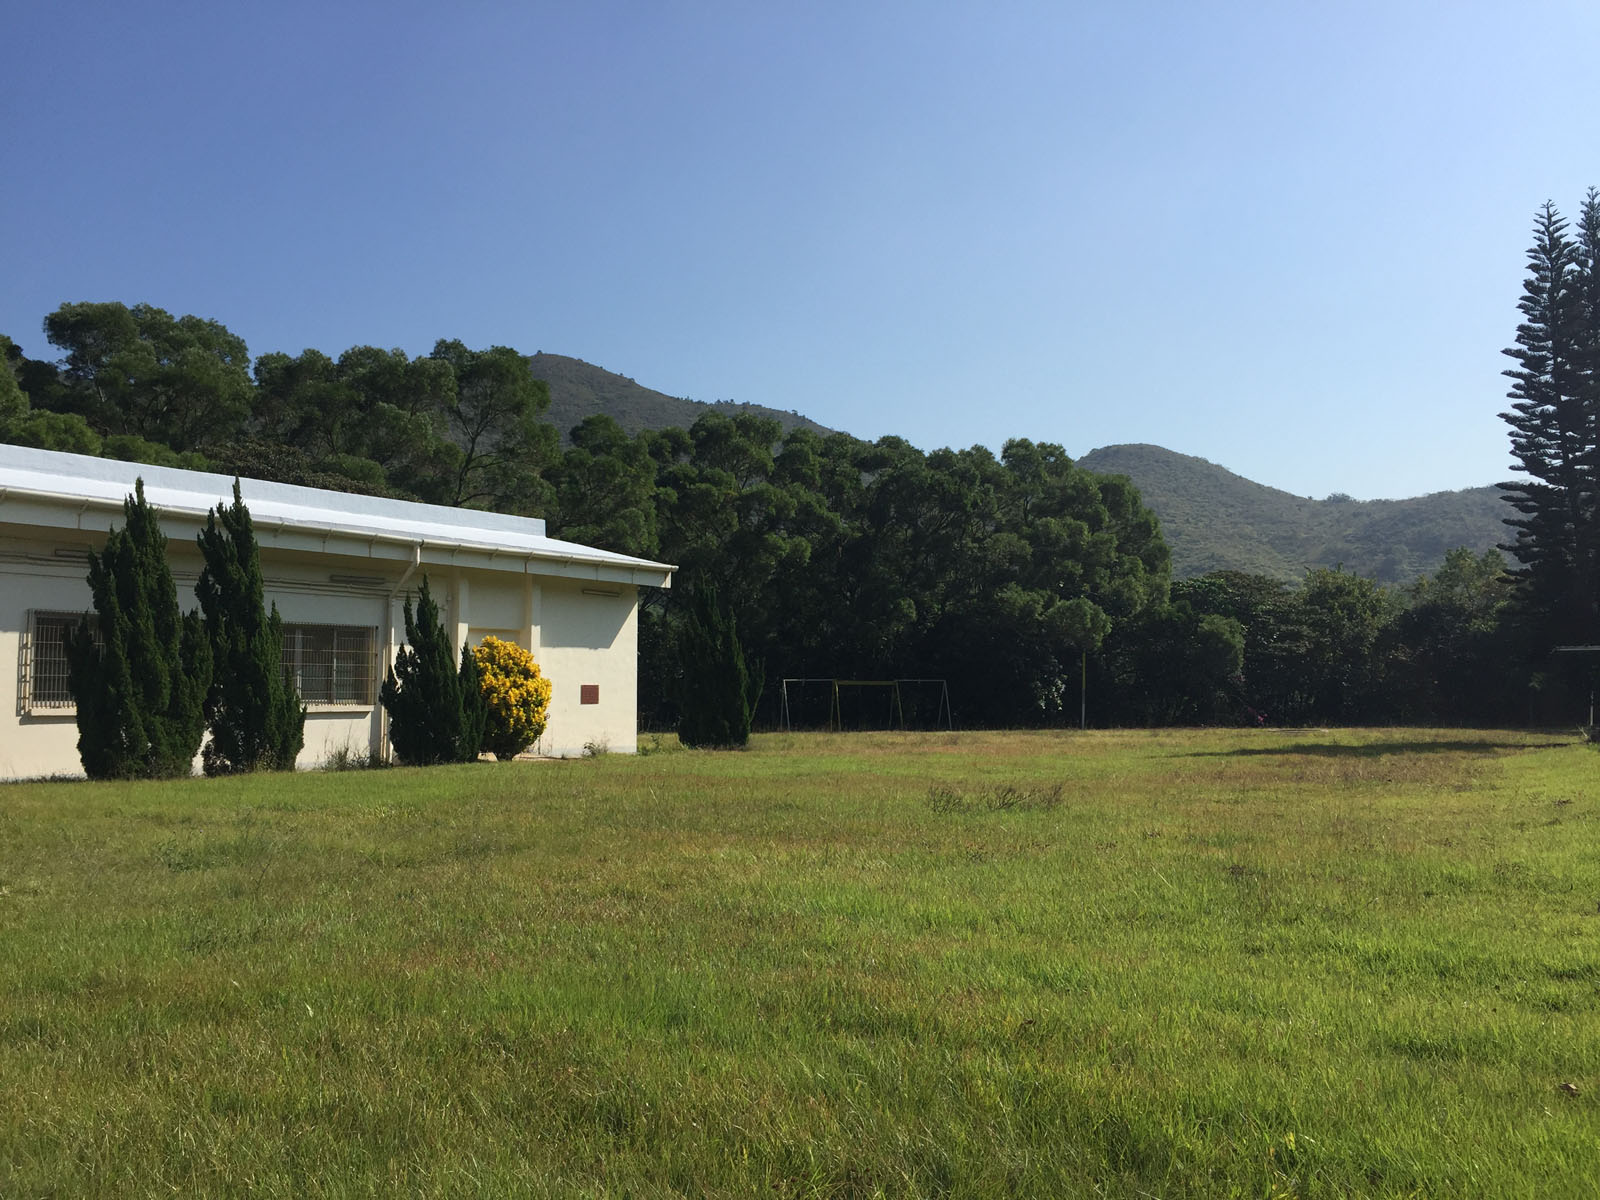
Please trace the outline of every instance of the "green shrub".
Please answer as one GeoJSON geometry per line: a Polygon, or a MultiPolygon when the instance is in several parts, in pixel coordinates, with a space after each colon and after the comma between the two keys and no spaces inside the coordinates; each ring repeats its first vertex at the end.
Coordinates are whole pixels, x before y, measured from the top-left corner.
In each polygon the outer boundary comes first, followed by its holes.
{"type": "Polygon", "coordinates": [[[420,588],[415,615],[409,597],[404,607],[407,644],[400,649],[380,691],[380,700],[389,715],[391,742],[400,761],[411,766],[476,760],[483,733],[483,705],[475,660],[465,646],[459,664],[453,655],[425,577],[420,588]]]}

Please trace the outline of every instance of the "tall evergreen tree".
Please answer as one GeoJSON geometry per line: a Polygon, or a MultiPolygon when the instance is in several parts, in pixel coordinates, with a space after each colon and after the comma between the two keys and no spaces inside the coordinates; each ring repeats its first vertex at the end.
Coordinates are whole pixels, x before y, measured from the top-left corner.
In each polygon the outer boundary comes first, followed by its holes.
{"type": "Polygon", "coordinates": [[[487,698],[484,692],[480,666],[471,646],[463,642],[457,674],[461,698],[461,728],[457,748],[458,761],[475,761],[482,751],[489,714],[487,698]]]}
{"type": "Polygon", "coordinates": [[[1504,373],[1513,379],[1510,411],[1500,415],[1510,424],[1514,467],[1529,479],[1501,484],[1518,515],[1506,521],[1517,533],[1508,548],[1523,562],[1517,573],[1522,606],[1546,644],[1595,640],[1597,599],[1600,595],[1600,510],[1595,473],[1600,455],[1600,413],[1595,386],[1596,331],[1594,301],[1600,244],[1600,209],[1592,192],[1585,207],[1585,228],[1575,243],[1555,206],[1548,201],[1537,214],[1520,309],[1526,319],[1517,327],[1516,346],[1504,351],[1519,364],[1504,373]]]}
{"type": "Polygon", "coordinates": [[[267,612],[259,553],[252,522],[236,478],[232,504],[212,510],[197,541],[205,561],[196,589],[214,662],[214,679],[207,698],[206,715],[212,737],[203,750],[204,769],[209,776],[261,769],[292,770],[303,743],[305,711],[282,664],[283,624],[275,604],[267,612]]]}
{"type": "Polygon", "coordinates": [[[683,691],[679,735],[684,745],[700,747],[733,747],[747,744],[755,705],[763,683],[762,670],[748,670],[733,615],[719,603],[715,587],[704,583],[696,587],[690,609],[680,631],[683,691]]]}
{"type": "Polygon", "coordinates": [[[407,644],[401,647],[380,691],[380,699],[389,716],[391,740],[398,759],[408,765],[431,765],[439,763],[473,761],[478,757],[485,717],[476,663],[465,647],[459,666],[451,650],[449,638],[439,619],[439,612],[424,576],[414,614],[409,597],[404,607],[407,644]],[[468,684],[475,695],[463,696],[468,684]]]}
{"type": "Polygon", "coordinates": [[[141,478],[124,505],[125,527],[111,532],[102,551],[89,554],[89,582],[98,623],[99,642],[86,622],[67,639],[69,685],[76,701],[80,756],[89,778],[164,778],[188,775],[204,734],[203,702],[211,679],[211,657],[199,614],[181,615],[156,511],[146,503],[141,478]]]}

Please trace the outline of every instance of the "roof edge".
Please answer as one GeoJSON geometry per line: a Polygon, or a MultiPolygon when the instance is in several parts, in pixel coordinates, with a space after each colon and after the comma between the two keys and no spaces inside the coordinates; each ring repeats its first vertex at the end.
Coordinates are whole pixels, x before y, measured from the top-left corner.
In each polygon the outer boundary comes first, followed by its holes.
{"type": "MultiPolygon", "coordinates": [[[[239,477],[240,492],[261,531],[290,529],[369,543],[379,541],[422,547],[452,547],[504,556],[509,560],[539,560],[671,575],[676,566],[548,537],[542,519],[346,493],[239,477]]],[[[30,499],[57,507],[77,507],[77,527],[88,509],[119,511],[138,480],[143,480],[148,501],[159,510],[199,521],[232,494],[233,476],[0,444],[0,506],[8,499],[30,499]]]]}

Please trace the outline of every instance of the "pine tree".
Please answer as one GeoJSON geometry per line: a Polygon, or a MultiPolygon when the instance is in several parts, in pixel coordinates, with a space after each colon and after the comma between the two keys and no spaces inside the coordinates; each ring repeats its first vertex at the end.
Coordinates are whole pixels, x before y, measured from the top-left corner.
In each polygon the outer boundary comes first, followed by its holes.
{"type": "Polygon", "coordinates": [[[1526,319],[1517,328],[1516,346],[1504,352],[1520,364],[1504,373],[1513,379],[1511,411],[1500,414],[1510,425],[1515,468],[1530,478],[1501,485],[1519,515],[1506,521],[1517,533],[1508,548],[1522,561],[1517,574],[1522,607],[1546,643],[1595,641],[1600,580],[1600,498],[1596,492],[1596,469],[1600,462],[1600,400],[1596,393],[1597,342],[1596,273],[1600,268],[1600,203],[1591,191],[1585,206],[1583,226],[1575,243],[1555,206],[1547,201],[1537,216],[1520,310],[1526,319]]]}
{"type": "Polygon", "coordinates": [[[1577,277],[1574,290],[1576,302],[1573,390],[1581,416],[1585,446],[1581,461],[1582,501],[1580,507],[1588,519],[1579,531],[1576,554],[1582,567],[1584,586],[1578,601],[1590,618],[1582,631],[1585,642],[1600,640],[1596,617],[1600,615],[1600,193],[1591,187],[1581,210],[1577,228],[1577,277]]]}
{"type": "Polygon", "coordinates": [[[721,606],[712,585],[697,586],[680,633],[683,693],[679,731],[682,744],[697,747],[735,747],[747,744],[756,699],[761,689],[763,672],[758,668],[753,674],[747,667],[733,614],[721,606]]]}
{"type": "Polygon", "coordinates": [[[89,582],[100,635],[99,645],[86,622],[67,639],[69,683],[76,703],[80,756],[89,778],[168,778],[188,775],[204,735],[203,701],[211,679],[211,656],[198,613],[181,614],[156,511],[146,503],[141,478],[124,505],[125,526],[110,533],[102,551],[89,554],[89,582]]]}
{"type": "Polygon", "coordinates": [[[283,624],[275,604],[267,612],[259,553],[248,508],[242,502],[240,483],[235,479],[232,505],[213,510],[197,540],[206,564],[195,587],[203,611],[215,676],[207,698],[206,714],[211,736],[202,754],[207,775],[247,772],[259,769],[292,770],[304,740],[305,709],[285,673],[282,662],[283,624]]]}
{"type": "Polygon", "coordinates": [[[465,646],[458,665],[425,576],[414,615],[409,597],[404,608],[407,644],[400,649],[380,691],[380,699],[389,716],[391,742],[400,761],[411,766],[476,760],[483,733],[483,704],[476,663],[465,646]],[[470,696],[463,694],[470,680],[470,696]]]}

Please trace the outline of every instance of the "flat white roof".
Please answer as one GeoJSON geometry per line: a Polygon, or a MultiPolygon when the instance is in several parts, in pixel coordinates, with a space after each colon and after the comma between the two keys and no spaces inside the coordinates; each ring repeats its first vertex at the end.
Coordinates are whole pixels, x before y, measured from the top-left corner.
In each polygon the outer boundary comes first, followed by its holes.
{"type": "MultiPolygon", "coordinates": [[[[241,477],[239,487],[259,535],[281,529],[412,544],[417,547],[463,549],[513,556],[670,576],[673,566],[547,537],[543,519],[353,494],[241,477]]],[[[216,505],[231,502],[234,481],[231,476],[0,444],[0,520],[9,498],[50,499],[67,506],[119,509],[141,478],[147,501],[163,513],[180,514],[202,521],[216,505]]]]}

